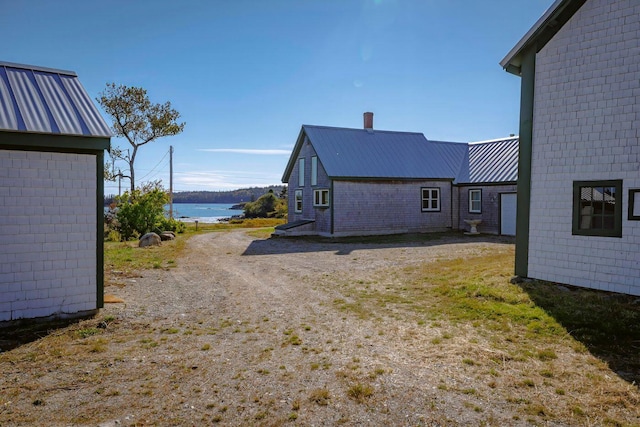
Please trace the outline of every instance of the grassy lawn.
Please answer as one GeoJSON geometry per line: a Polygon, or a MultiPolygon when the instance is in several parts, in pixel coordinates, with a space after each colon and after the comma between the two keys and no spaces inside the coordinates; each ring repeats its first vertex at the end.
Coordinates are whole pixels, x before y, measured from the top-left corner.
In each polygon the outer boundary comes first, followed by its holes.
{"type": "Polygon", "coordinates": [[[535,423],[541,420],[572,419],[577,425],[588,424],[593,418],[606,425],[630,425],[604,413],[612,408],[635,411],[640,404],[637,393],[640,382],[640,298],[606,293],[538,281],[527,281],[517,284],[510,283],[513,269],[513,252],[496,255],[489,253],[470,258],[439,261],[388,273],[372,281],[342,284],[343,297],[333,301],[338,309],[364,319],[376,320],[386,316],[417,325],[433,335],[431,357],[434,361],[456,357],[468,376],[474,378],[476,384],[472,389],[454,390],[447,384],[438,385],[440,389],[478,396],[502,392],[505,402],[521,405],[523,416],[535,423]],[[618,376],[627,382],[609,381],[618,376]]]}
{"type": "MultiPolygon", "coordinates": [[[[327,291],[337,293],[328,302],[345,318],[351,317],[380,324],[377,334],[386,339],[405,340],[407,352],[413,347],[429,369],[444,369],[452,375],[432,384],[438,392],[464,402],[472,411],[481,412],[489,405],[497,411],[504,409],[515,421],[536,424],[632,426],[640,417],[640,298],[563,286],[539,281],[510,282],[513,269],[513,249],[505,245],[505,250],[481,249],[473,256],[462,259],[441,259],[377,272],[366,279],[356,280],[350,277],[328,276],[327,291]]],[[[61,324],[33,325],[10,332],[18,339],[46,337],[38,346],[47,348],[46,352],[32,351],[26,356],[28,365],[37,370],[36,360],[43,366],[51,366],[68,357],[96,358],[106,354],[110,363],[121,363],[128,355],[108,352],[133,342],[151,352],[174,337],[186,338],[200,334],[216,334],[215,330],[188,330],[181,327],[150,331],[140,324],[132,329],[117,327],[117,319],[105,315],[70,325],[61,324]]],[[[137,242],[105,242],[105,282],[116,286],[145,269],[169,269],[177,266],[191,236],[246,227],[246,233],[258,239],[268,238],[277,222],[256,220],[239,224],[199,224],[197,232],[193,223],[175,240],[157,247],[137,248],[137,242]]],[[[451,235],[433,234],[339,239],[333,242],[389,245],[427,243],[451,235]]],[[[374,391],[366,379],[359,378],[346,392],[356,402],[366,402],[374,391]]],[[[98,384],[111,366],[107,364],[99,370],[78,380],[98,384]]],[[[321,406],[328,400],[328,389],[312,391],[314,402],[321,406]]],[[[301,341],[295,331],[285,330],[286,345],[299,346],[301,341]]],[[[325,370],[321,361],[314,361],[310,370],[325,370]]],[[[25,387],[39,390],[35,375],[25,387]]],[[[7,353],[11,363],[18,363],[24,357],[7,353]]],[[[230,323],[218,325],[221,329],[241,326],[230,323]]],[[[198,346],[199,351],[208,351],[211,346],[198,346]]],[[[386,373],[383,367],[373,377],[386,373]]],[[[116,393],[107,388],[102,393],[116,393]]],[[[38,398],[31,404],[40,405],[38,398]]]]}
{"type": "Polygon", "coordinates": [[[251,229],[246,232],[253,237],[264,239],[269,237],[274,230],[275,226],[285,221],[280,219],[247,219],[228,223],[198,224],[197,231],[194,223],[186,223],[186,229],[184,233],[178,235],[176,240],[163,242],[160,246],[138,248],[138,241],[118,242],[105,242],[104,249],[105,285],[118,285],[120,278],[135,277],[138,271],[144,269],[171,268],[176,266],[176,260],[184,251],[188,238],[194,235],[215,232],[220,232],[235,229],[244,228],[251,229]]]}

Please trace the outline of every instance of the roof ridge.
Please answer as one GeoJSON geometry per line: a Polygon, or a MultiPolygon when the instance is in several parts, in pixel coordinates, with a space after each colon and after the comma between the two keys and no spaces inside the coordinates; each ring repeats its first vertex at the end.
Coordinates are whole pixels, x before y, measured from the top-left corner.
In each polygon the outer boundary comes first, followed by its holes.
{"type": "Polygon", "coordinates": [[[355,128],[339,127],[332,126],[316,125],[309,125],[303,124],[302,127],[320,128],[325,129],[341,130],[360,131],[371,131],[379,133],[383,132],[386,133],[409,134],[422,135],[424,138],[424,134],[422,132],[400,131],[385,130],[375,129],[355,128]]]}
{"type": "Polygon", "coordinates": [[[469,145],[473,145],[489,143],[504,141],[510,140],[514,140],[519,139],[519,135],[514,135],[516,136],[512,136],[506,137],[493,139],[469,142],[469,145]]]}
{"type": "Polygon", "coordinates": [[[3,61],[0,61],[0,67],[7,67],[26,70],[44,72],[57,74],[68,75],[72,76],[77,77],[77,75],[74,71],[58,69],[31,65],[15,63],[3,61]]]}

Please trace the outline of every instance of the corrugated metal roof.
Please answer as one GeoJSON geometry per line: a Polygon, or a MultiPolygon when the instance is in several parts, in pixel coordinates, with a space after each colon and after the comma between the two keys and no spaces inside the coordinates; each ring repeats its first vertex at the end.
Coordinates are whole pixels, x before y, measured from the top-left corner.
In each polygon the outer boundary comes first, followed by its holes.
{"type": "Polygon", "coordinates": [[[422,133],[399,132],[303,125],[299,136],[283,176],[282,182],[288,182],[302,144],[307,138],[311,143],[329,177],[334,178],[377,179],[450,179],[457,183],[482,183],[513,182],[517,181],[518,157],[518,137],[513,137],[470,143],[463,143],[427,140],[422,133]]]}
{"type": "Polygon", "coordinates": [[[111,131],[88,95],[74,72],[4,62],[0,62],[0,130],[95,137],[112,137],[111,131]]]}
{"type": "Polygon", "coordinates": [[[338,128],[304,125],[303,130],[311,142],[325,170],[330,177],[352,178],[399,179],[453,179],[459,169],[467,148],[465,144],[447,142],[429,141],[420,133],[398,132],[374,130],[338,128]]]}
{"type": "Polygon", "coordinates": [[[519,137],[510,137],[496,140],[477,142],[469,144],[468,177],[461,173],[457,182],[480,183],[513,182],[517,181],[518,173],[518,157],[519,137]]]}

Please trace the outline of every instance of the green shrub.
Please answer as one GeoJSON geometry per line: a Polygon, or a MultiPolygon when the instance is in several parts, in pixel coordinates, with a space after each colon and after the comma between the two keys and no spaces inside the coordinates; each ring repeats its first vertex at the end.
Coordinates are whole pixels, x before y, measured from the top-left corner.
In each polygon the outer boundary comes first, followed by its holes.
{"type": "Polygon", "coordinates": [[[282,218],[286,216],[287,212],[287,199],[279,198],[274,194],[273,190],[268,190],[270,191],[263,195],[255,201],[246,203],[244,209],[245,218],[282,218]]]}
{"type": "Polygon", "coordinates": [[[167,231],[172,231],[176,233],[182,233],[186,230],[186,226],[184,223],[173,218],[169,218],[163,217],[159,223],[157,227],[158,232],[167,231]]]}
{"type": "Polygon", "coordinates": [[[166,221],[164,214],[164,206],[168,201],[168,196],[158,183],[153,183],[142,187],[133,191],[133,193],[126,192],[122,195],[116,197],[116,203],[114,229],[120,233],[122,240],[129,240],[137,236],[140,236],[157,229],[166,221]]]}

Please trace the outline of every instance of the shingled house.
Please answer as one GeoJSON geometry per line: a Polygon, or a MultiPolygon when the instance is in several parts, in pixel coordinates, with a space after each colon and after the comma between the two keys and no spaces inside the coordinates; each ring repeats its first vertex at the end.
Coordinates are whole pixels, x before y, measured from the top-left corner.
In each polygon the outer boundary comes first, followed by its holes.
{"type": "Polygon", "coordinates": [[[111,132],[73,72],[4,62],[0,62],[0,322],[52,316],[75,316],[93,313],[103,305],[103,152],[109,147],[111,132]]]}
{"type": "Polygon", "coordinates": [[[276,235],[298,235],[311,234],[329,236],[366,235],[439,231],[468,228],[465,219],[481,219],[480,231],[488,233],[511,235],[515,233],[515,194],[516,190],[518,141],[517,137],[474,143],[459,143],[428,140],[420,133],[373,130],[373,113],[364,113],[364,128],[356,129],[303,125],[282,179],[289,187],[289,212],[288,223],[276,228],[276,235]]]}
{"type": "Polygon", "coordinates": [[[503,59],[501,65],[509,72],[521,77],[520,148],[520,166],[518,186],[518,214],[516,248],[516,275],[640,296],[640,106],[640,3],[636,0],[557,0],[503,59]]]}

